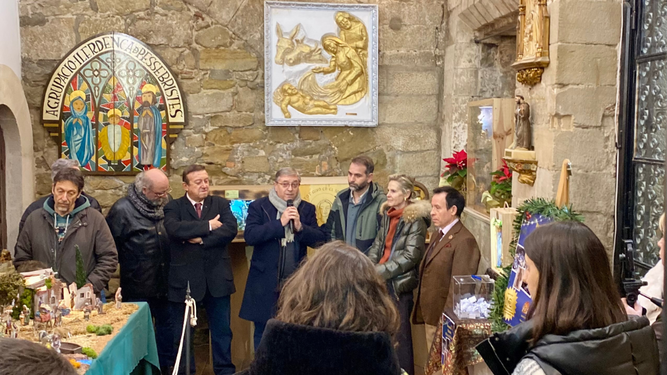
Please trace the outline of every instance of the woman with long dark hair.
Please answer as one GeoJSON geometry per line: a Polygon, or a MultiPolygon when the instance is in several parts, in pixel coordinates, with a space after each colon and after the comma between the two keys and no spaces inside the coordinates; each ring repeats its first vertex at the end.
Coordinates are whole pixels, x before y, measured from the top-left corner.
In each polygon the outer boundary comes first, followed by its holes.
{"type": "Polygon", "coordinates": [[[606,250],[594,233],[586,225],[572,221],[563,221],[537,228],[525,241],[526,269],[524,280],[528,285],[533,300],[526,322],[506,332],[495,335],[477,347],[494,374],[536,375],[547,374],[609,374],[613,375],[638,374],[657,374],[659,363],[655,336],[646,318],[628,319],[611,272],[610,263],[606,250]]]}

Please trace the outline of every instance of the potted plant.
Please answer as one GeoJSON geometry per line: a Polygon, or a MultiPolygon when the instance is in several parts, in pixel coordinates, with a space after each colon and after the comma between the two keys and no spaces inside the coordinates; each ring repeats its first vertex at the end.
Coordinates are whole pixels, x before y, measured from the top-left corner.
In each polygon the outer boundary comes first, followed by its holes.
{"type": "Polygon", "coordinates": [[[453,153],[452,157],[442,159],[447,163],[444,171],[441,175],[440,186],[451,186],[453,187],[462,193],[465,193],[466,187],[467,168],[468,158],[465,150],[461,150],[453,153]]]}
{"type": "Polygon", "coordinates": [[[488,212],[491,208],[498,207],[502,207],[507,203],[511,205],[512,193],[512,172],[507,165],[506,161],[503,159],[501,168],[491,173],[492,179],[489,190],[484,192],[482,196],[482,201],[488,212]]]}

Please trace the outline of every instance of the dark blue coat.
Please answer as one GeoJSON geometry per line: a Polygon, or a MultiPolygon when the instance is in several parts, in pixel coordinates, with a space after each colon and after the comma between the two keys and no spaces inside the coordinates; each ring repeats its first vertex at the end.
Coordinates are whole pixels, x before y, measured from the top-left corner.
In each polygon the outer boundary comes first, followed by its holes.
{"type": "MultiPolygon", "coordinates": [[[[280,287],[278,268],[281,258],[281,240],[284,236],[284,228],[277,217],[278,211],[266,196],[253,202],[249,205],[244,236],[246,243],[254,248],[242,305],[239,316],[247,321],[266,322],[274,315],[280,287]]],[[[302,231],[295,234],[295,246],[298,252],[298,262],[307,256],[307,246],[313,247],[325,240],[325,234],[318,227],[315,211],[315,206],[303,200],[298,207],[302,227],[302,231]]],[[[283,274],[283,279],[289,276],[283,274]]]]}

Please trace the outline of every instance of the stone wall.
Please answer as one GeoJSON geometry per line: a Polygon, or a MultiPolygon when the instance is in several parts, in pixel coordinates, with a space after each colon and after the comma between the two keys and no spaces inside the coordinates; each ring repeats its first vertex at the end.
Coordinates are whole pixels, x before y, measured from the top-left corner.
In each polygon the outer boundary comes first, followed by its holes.
{"type": "MultiPolygon", "coordinates": [[[[50,73],[70,49],[87,38],[103,32],[118,31],[134,36],[151,46],[168,64],[178,79],[189,107],[188,123],[172,146],[170,176],[175,197],[181,194],[180,173],[190,163],[205,163],[214,184],[261,184],[269,182],[273,171],[284,166],[294,166],[306,176],[345,175],[351,158],[360,153],[368,153],[376,162],[376,180],[385,185],[389,173],[408,173],[430,188],[436,187],[440,165],[442,74],[442,50],[444,15],[443,0],[379,0],[379,36],[380,58],[379,105],[380,125],[376,128],[327,128],[309,127],[267,128],[264,123],[263,57],[263,0],[20,0],[23,82],[30,107],[35,137],[36,195],[48,194],[50,187],[49,165],[58,157],[57,147],[39,122],[42,97],[50,73]]],[[[88,177],[86,187],[106,208],[122,195],[129,178],[88,177]]]]}
{"type": "MultiPolygon", "coordinates": [[[[442,118],[443,128],[441,151],[443,157],[450,157],[454,151],[465,149],[467,145],[468,115],[468,102],[491,98],[513,98],[516,85],[516,70],[511,67],[516,55],[516,36],[498,36],[482,38],[463,21],[460,15],[472,1],[448,0],[448,21],[444,47],[443,102],[442,118]]],[[[489,220],[485,216],[474,213],[463,214],[462,223],[469,229],[476,239],[481,252],[480,272],[484,272],[490,263],[490,233],[489,220]]]]}
{"type": "Polygon", "coordinates": [[[558,187],[561,165],[566,158],[571,161],[573,174],[570,181],[570,200],[576,210],[584,215],[585,223],[590,226],[610,252],[613,244],[616,178],[615,121],[616,86],[621,24],[621,1],[615,0],[594,1],[582,0],[554,0],[547,5],[551,18],[550,66],[545,69],[542,82],[532,88],[519,84],[517,88],[517,94],[523,95],[531,106],[531,115],[535,148],[538,161],[537,179],[534,188],[518,183],[516,175],[513,183],[514,205],[529,197],[543,197],[554,198],[558,187]]]}
{"type": "Polygon", "coordinates": [[[458,17],[466,5],[459,0],[447,0],[448,21],[444,46],[443,103],[442,117],[443,127],[441,150],[443,157],[450,157],[453,151],[458,151],[466,147],[467,137],[468,111],[467,104],[472,101],[490,98],[510,98],[514,96],[516,82],[515,78],[516,72],[511,66],[516,56],[516,36],[501,36],[475,41],[475,32],[458,17]]]}

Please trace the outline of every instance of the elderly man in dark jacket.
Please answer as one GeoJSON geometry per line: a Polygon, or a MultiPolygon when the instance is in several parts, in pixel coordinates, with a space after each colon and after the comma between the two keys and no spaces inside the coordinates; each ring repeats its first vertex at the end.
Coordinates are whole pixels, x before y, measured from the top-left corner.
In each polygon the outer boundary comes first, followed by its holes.
{"type": "Polygon", "coordinates": [[[120,282],[124,301],[144,301],[148,303],[155,322],[156,339],[160,364],[163,373],[167,373],[169,366],[173,365],[173,340],[172,325],[168,311],[167,288],[167,275],[169,264],[169,239],[164,226],[164,206],[168,203],[170,187],[168,177],[159,169],[152,169],[137,174],[134,184],[129,185],[126,197],[121,198],[112,206],[107,215],[107,221],[117,247],[120,267],[120,282]]]}
{"type": "Polygon", "coordinates": [[[92,285],[96,294],[106,287],[111,275],[117,268],[117,251],[109,228],[102,214],[90,207],[88,199],[81,195],[84,184],[83,176],[80,171],[71,168],[60,171],[54,178],[52,192],[41,209],[35,211],[29,215],[17,242],[14,263],[16,267],[25,261],[34,260],[39,261],[51,267],[60,279],[69,284],[76,281],[76,247],[80,248],[87,280],[92,285]]]}
{"type": "Polygon", "coordinates": [[[325,233],[318,228],[314,205],[301,200],[299,192],[300,178],[295,169],[282,167],[276,174],[274,186],[267,197],[256,200],[249,205],[244,236],[246,243],[254,248],[244,296],[240,314],[241,318],[254,322],[254,345],[257,349],[267,322],[274,314],[282,281],[291,275],[306,256],[308,247],[325,241],[325,233]]]}

